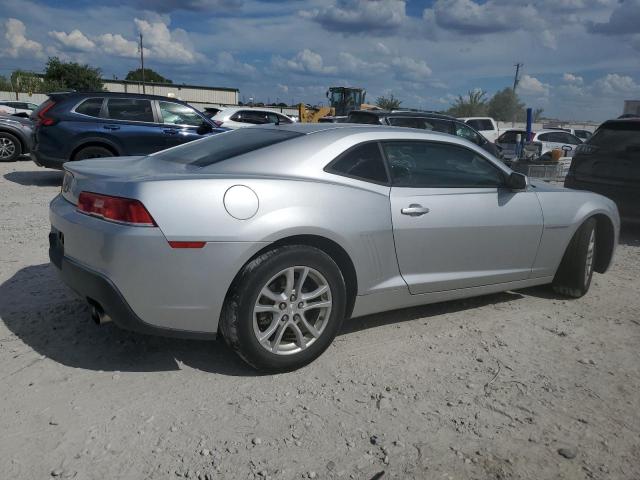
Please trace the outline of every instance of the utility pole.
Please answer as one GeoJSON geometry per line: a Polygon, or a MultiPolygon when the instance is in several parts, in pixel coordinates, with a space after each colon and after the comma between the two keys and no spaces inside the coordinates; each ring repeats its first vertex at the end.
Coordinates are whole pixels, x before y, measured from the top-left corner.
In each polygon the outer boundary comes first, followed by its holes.
{"type": "Polygon", "coordinates": [[[142,90],[144,95],[146,93],[145,86],[145,78],[144,63],[143,42],[143,36],[141,32],[140,35],[140,49],[141,65],[142,85],[142,90]]]}
{"type": "Polygon", "coordinates": [[[514,65],[516,68],[515,76],[514,79],[513,90],[514,94],[515,92],[520,80],[520,75],[519,77],[521,67],[525,66],[524,65],[520,63],[518,63],[514,65]]]}
{"type": "MultiPolygon", "coordinates": [[[[519,83],[520,79],[520,70],[524,65],[520,63],[513,65],[517,68],[516,69],[513,86],[513,91],[514,107],[517,102],[516,99],[516,89],[519,83]]],[[[512,119],[512,127],[514,127],[517,113],[514,108],[512,119]]]]}

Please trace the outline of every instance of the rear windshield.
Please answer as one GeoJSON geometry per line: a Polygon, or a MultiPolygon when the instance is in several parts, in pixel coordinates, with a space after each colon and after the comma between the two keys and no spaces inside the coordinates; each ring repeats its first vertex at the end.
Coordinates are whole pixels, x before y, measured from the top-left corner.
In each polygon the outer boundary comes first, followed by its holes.
{"type": "Polygon", "coordinates": [[[162,160],[201,167],[205,167],[228,159],[254,151],[304,135],[301,133],[274,129],[250,128],[242,128],[228,132],[213,135],[204,139],[159,152],[152,155],[162,160]]]}
{"type": "Polygon", "coordinates": [[[621,152],[632,146],[640,149],[640,122],[613,122],[603,124],[586,143],[600,148],[601,151],[617,152],[621,152]]]}
{"type": "Polygon", "coordinates": [[[361,112],[355,112],[348,115],[347,123],[368,124],[372,124],[377,125],[381,124],[381,123],[377,115],[370,114],[361,112]]]}
{"type": "Polygon", "coordinates": [[[473,128],[479,131],[488,130],[495,130],[491,121],[487,119],[473,119],[471,120],[467,120],[466,123],[473,128]]]}

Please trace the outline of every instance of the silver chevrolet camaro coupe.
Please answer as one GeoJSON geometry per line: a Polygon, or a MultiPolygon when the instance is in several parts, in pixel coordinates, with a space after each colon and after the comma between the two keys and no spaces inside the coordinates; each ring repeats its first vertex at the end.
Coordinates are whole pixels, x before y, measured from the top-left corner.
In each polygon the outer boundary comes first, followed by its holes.
{"type": "Polygon", "coordinates": [[[346,319],[394,309],[551,283],[559,294],[578,298],[588,291],[593,272],[606,272],[618,240],[620,219],[615,204],[603,196],[528,181],[472,143],[456,136],[394,127],[342,124],[294,124],[243,128],[146,156],[86,160],[66,164],[62,192],[50,204],[50,257],[65,282],[90,304],[95,319],[100,323],[112,320],[119,326],[135,331],[193,338],[215,338],[218,333],[253,367],[269,372],[297,369],[319,356],[330,344],[346,319]]]}

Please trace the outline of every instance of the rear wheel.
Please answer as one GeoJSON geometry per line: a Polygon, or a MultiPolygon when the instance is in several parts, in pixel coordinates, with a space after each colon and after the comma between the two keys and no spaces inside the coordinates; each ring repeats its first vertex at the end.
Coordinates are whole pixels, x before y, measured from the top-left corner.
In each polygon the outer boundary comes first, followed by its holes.
{"type": "Polygon", "coordinates": [[[73,160],[81,160],[93,158],[111,157],[115,154],[108,149],[104,147],[98,146],[89,146],[83,148],[76,153],[73,160]]]}
{"type": "Polygon", "coordinates": [[[22,149],[20,141],[13,135],[5,132],[0,132],[0,161],[13,161],[17,158],[22,154],[22,149]]]}
{"type": "Polygon", "coordinates": [[[333,259],[319,249],[306,246],[285,246],[276,248],[259,256],[245,266],[225,304],[221,320],[221,330],[226,341],[245,361],[258,370],[274,372],[294,370],[308,364],[320,355],[331,343],[344,320],[346,300],[345,283],[340,270],[333,259]]]}
{"type": "Polygon", "coordinates": [[[578,298],[586,294],[589,289],[593,274],[593,269],[597,246],[596,241],[596,219],[590,218],[581,225],[574,235],[566,250],[553,282],[552,286],[556,292],[569,297],[578,298]]]}

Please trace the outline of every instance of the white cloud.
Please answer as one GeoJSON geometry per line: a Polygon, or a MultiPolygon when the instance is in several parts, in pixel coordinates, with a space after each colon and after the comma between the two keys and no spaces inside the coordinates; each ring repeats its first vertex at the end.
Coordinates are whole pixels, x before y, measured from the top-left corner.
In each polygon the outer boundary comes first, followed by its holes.
{"type": "Polygon", "coordinates": [[[287,70],[300,73],[319,74],[335,74],[337,71],[337,67],[333,66],[325,66],[321,55],[309,49],[304,49],[296,54],[293,58],[288,60],[278,56],[274,57],[272,62],[274,66],[287,70]]]}
{"type": "MultiPolygon", "coordinates": [[[[137,42],[130,40],[128,40],[119,34],[106,33],[98,36],[96,40],[104,52],[110,54],[122,57],[134,58],[139,56],[139,46],[137,42]]],[[[146,47],[144,50],[145,55],[149,55],[149,51],[146,47]]]]}
{"type": "Polygon", "coordinates": [[[69,33],[58,31],[50,31],[49,36],[55,39],[64,46],[73,50],[86,51],[92,51],[95,47],[95,43],[88,38],[79,30],[75,29],[69,33]]]}
{"type": "Polygon", "coordinates": [[[5,23],[5,30],[6,28],[5,38],[10,46],[3,51],[10,56],[16,58],[23,55],[29,55],[37,57],[43,57],[43,48],[41,44],[26,37],[26,28],[23,22],[14,18],[8,18],[5,23]]]}
{"type": "Polygon", "coordinates": [[[564,73],[563,76],[563,80],[568,83],[578,85],[582,85],[584,81],[582,77],[575,75],[571,73],[564,73]]]}
{"type": "Polygon", "coordinates": [[[406,56],[392,58],[391,64],[396,68],[396,76],[401,79],[420,82],[423,81],[432,74],[432,70],[426,63],[424,60],[419,60],[406,56]]]}
{"type": "Polygon", "coordinates": [[[342,0],[335,4],[324,8],[300,12],[300,16],[316,21],[327,30],[350,34],[356,34],[360,33],[369,34],[376,33],[380,34],[389,33],[398,30],[406,19],[405,0],[342,0]]]}
{"type": "Polygon", "coordinates": [[[595,81],[593,87],[598,93],[606,96],[633,95],[640,95],[640,85],[636,83],[631,76],[612,73],[605,76],[595,81]]]}
{"type": "Polygon", "coordinates": [[[216,72],[221,73],[227,73],[248,76],[253,76],[256,72],[255,66],[236,60],[230,52],[220,52],[217,57],[217,60],[215,68],[216,72]]]}
{"type": "Polygon", "coordinates": [[[523,75],[518,85],[518,92],[525,96],[529,95],[531,96],[535,95],[540,96],[548,96],[550,91],[551,86],[542,82],[536,78],[532,76],[528,75],[523,75]]]}
{"type": "Polygon", "coordinates": [[[154,58],[168,61],[188,64],[195,63],[198,56],[191,46],[187,45],[188,39],[185,31],[180,29],[170,31],[167,24],[160,21],[149,21],[135,18],[134,21],[140,33],[143,33],[143,43],[150,51],[149,56],[154,58]]]}
{"type": "Polygon", "coordinates": [[[380,62],[368,62],[348,52],[339,52],[338,58],[341,72],[346,73],[350,73],[362,75],[368,75],[381,72],[388,68],[387,64],[380,62]]]}

